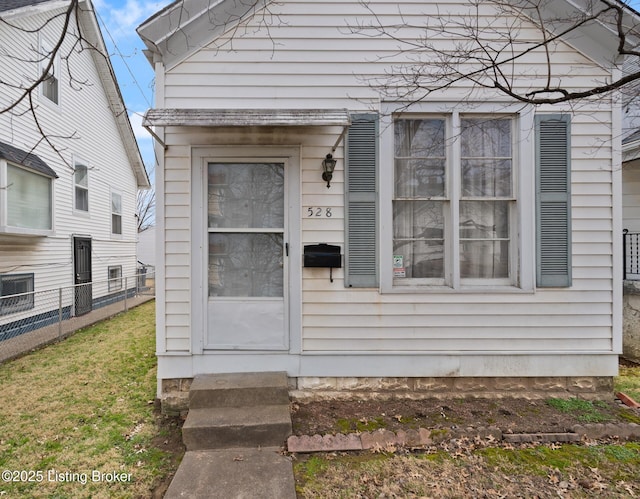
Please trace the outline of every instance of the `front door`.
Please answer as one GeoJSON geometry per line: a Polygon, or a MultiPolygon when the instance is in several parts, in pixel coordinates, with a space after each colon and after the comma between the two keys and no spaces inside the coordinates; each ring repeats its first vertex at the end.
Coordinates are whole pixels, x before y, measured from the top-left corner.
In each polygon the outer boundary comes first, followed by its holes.
{"type": "Polygon", "coordinates": [[[92,293],[91,252],[91,238],[74,237],[74,312],[76,316],[84,315],[92,310],[92,293]]]}
{"type": "Polygon", "coordinates": [[[285,192],[285,164],[277,162],[239,161],[235,162],[207,162],[208,292],[207,348],[226,349],[285,349],[287,340],[287,305],[286,266],[288,249],[285,192]]]}

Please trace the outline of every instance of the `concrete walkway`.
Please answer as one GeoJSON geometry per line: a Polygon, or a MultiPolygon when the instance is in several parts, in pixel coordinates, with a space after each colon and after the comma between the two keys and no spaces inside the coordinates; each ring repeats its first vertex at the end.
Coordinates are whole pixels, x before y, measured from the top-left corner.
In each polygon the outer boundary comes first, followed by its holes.
{"type": "Polygon", "coordinates": [[[0,342],[0,363],[20,356],[30,351],[65,338],[78,330],[112,317],[144,303],[155,299],[154,294],[141,294],[126,299],[126,306],[124,300],[99,308],[79,317],[73,317],[67,320],[25,333],[16,337],[0,342]]]}
{"type": "Polygon", "coordinates": [[[282,373],[242,373],[199,375],[194,378],[189,395],[189,413],[182,430],[187,451],[163,499],[296,499],[295,484],[291,457],[284,455],[283,446],[292,429],[289,402],[287,374],[282,373]]]}

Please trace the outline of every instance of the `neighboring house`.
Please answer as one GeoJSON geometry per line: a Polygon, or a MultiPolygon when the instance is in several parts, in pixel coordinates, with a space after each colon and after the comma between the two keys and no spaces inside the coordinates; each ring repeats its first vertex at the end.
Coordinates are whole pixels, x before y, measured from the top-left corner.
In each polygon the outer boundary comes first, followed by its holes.
{"type": "MultiPolygon", "coordinates": [[[[137,28],[156,72],[156,105],[144,118],[156,137],[159,162],[156,173],[158,394],[169,404],[186,381],[201,372],[286,371],[298,390],[404,389],[488,391],[506,394],[543,388],[585,395],[610,391],[622,346],[621,109],[611,95],[575,104],[528,106],[489,89],[473,88],[463,81],[418,102],[390,98],[375,87],[407,62],[398,48],[403,37],[419,38],[426,13],[470,16],[469,3],[350,1],[336,3],[282,0],[244,17],[240,2],[187,0],[172,4],[137,28]],[[368,36],[360,30],[380,23],[390,27],[390,36],[368,36]],[[330,184],[322,173],[326,159],[338,160],[330,184]]],[[[576,36],[554,41],[548,54],[538,49],[509,69],[526,84],[549,59],[564,86],[579,90],[610,79],[617,40],[604,26],[592,22],[576,36]]],[[[575,4],[560,0],[543,4],[565,15],[575,4]]],[[[485,13],[492,20],[508,15],[487,4],[485,13]]],[[[437,42],[454,47],[457,41],[441,34],[437,42]]],[[[514,19],[506,18],[496,25],[512,26],[514,19]]]]}
{"type": "Polygon", "coordinates": [[[633,233],[640,233],[640,129],[624,138],[622,147],[623,153],[623,228],[633,233]]]}
{"type": "Polygon", "coordinates": [[[136,273],[136,192],[150,186],[91,2],[82,0],[71,17],[60,50],[53,56],[52,51],[60,39],[69,2],[12,0],[0,3],[0,45],[3,49],[0,54],[0,108],[5,109],[16,102],[24,88],[34,85],[45,71],[49,75],[31,94],[33,105],[26,99],[17,106],[0,114],[0,296],[21,294],[17,297],[0,299],[0,329],[3,339],[46,323],[62,303],[64,316],[83,314],[109,301],[114,293],[122,293],[124,286],[122,277],[136,273]],[[37,292],[68,287],[78,285],[73,292],[45,295],[37,292]],[[31,116],[34,109],[39,122],[31,116]]]}
{"type": "Polygon", "coordinates": [[[155,267],[156,263],[156,250],[157,246],[156,241],[156,229],[154,225],[139,233],[138,232],[137,255],[139,264],[146,267],[155,267]]]}

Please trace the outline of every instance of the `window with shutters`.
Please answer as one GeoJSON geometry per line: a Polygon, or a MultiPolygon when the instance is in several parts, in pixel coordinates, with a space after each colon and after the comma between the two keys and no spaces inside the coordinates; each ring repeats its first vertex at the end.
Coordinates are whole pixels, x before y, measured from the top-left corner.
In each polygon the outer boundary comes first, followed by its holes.
{"type": "MultiPolygon", "coordinates": [[[[485,112],[490,106],[479,105],[473,111],[390,113],[387,123],[381,123],[381,158],[387,164],[380,167],[381,203],[381,286],[383,291],[413,291],[433,289],[515,289],[532,291],[534,287],[536,215],[534,191],[535,175],[533,113],[523,108],[511,113],[506,105],[497,112],[485,112]]],[[[422,109],[437,109],[434,104],[422,109]]]]}
{"type": "Polygon", "coordinates": [[[455,116],[425,116],[396,119],[394,125],[393,263],[394,285],[403,285],[408,281],[444,285],[457,281],[473,284],[514,284],[518,272],[517,261],[513,258],[518,231],[514,229],[517,206],[514,186],[515,118],[509,115],[461,115],[455,116]]]}

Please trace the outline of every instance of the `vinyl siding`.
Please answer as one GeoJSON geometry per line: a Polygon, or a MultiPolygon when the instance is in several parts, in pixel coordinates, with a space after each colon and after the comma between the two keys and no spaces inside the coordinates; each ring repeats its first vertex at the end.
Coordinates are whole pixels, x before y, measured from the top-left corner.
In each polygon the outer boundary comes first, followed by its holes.
{"type": "MultiPolygon", "coordinates": [[[[53,182],[53,213],[54,235],[49,237],[19,237],[11,235],[0,235],[0,273],[34,272],[35,276],[35,290],[39,291],[71,286],[74,281],[72,244],[74,235],[92,238],[92,277],[95,282],[108,279],[108,266],[121,265],[123,277],[134,275],[137,267],[136,250],[137,225],[135,216],[137,184],[89,49],[74,53],[61,63],[59,74],[59,106],[52,105],[37,90],[34,95],[39,121],[50,134],[50,138],[59,150],[59,155],[47,145],[35,129],[32,117],[27,113],[11,116],[7,113],[0,115],[0,140],[36,154],[55,170],[58,176],[53,182]],[[89,214],[75,212],[73,208],[74,188],[72,168],[75,160],[80,160],[89,167],[89,214]],[[111,236],[111,193],[112,189],[122,195],[122,236],[111,236]],[[88,81],[87,85],[76,83],[74,89],[68,84],[67,70],[79,81],[88,81]]],[[[37,65],[19,61],[36,58],[30,48],[38,46],[38,34],[9,29],[4,26],[0,29],[0,46],[11,47],[11,52],[21,50],[16,59],[0,58],[0,75],[4,81],[22,81],[24,74],[36,79],[38,72],[37,65]]],[[[48,17],[60,13],[54,10],[48,14],[38,14],[11,21],[31,30],[36,30],[43,25],[48,17]]],[[[52,41],[56,39],[57,31],[61,26],[61,19],[56,19],[41,30],[41,35],[52,41]]],[[[98,298],[108,293],[107,283],[94,285],[93,297],[98,298]]],[[[3,107],[16,98],[16,92],[5,92],[4,85],[0,103],[3,107]]],[[[66,54],[71,50],[74,39],[68,36],[61,52],[66,54]]],[[[71,29],[77,30],[74,17],[71,29]]],[[[23,111],[27,108],[22,105],[16,111],[23,111]]],[[[132,280],[127,284],[131,287],[136,284],[132,280]]]]}
{"type": "MultiPolygon", "coordinates": [[[[381,293],[376,289],[345,289],[343,269],[333,269],[333,283],[329,282],[328,269],[291,269],[293,274],[302,273],[302,331],[291,331],[292,336],[300,335],[302,354],[367,352],[426,353],[462,352],[583,352],[614,353],[614,287],[620,285],[612,270],[614,256],[614,192],[613,137],[613,104],[605,98],[578,106],[541,106],[536,112],[571,114],[572,166],[572,287],[564,289],[539,289],[531,292],[483,290],[381,293]]],[[[378,110],[378,94],[365,83],[369,77],[382,77],[398,59],[395,41],[348,34],[347,25],[372,21],[361,4],[354,2],[282,1],[270,7],[280,21],[266,29],[251,25],[229,43],[212,43],[171,67],[163,77],[165,97],[158,108],[347,108],[359,112],[378,110]]],[[[344,245],[344,167],[342,143],[334,155],[339,162],[329,190],[320,178],[320,163],[341,132],[340,128],[294,129],[232,129],[166,128],[165,142],[170,146],[165,154],[164,215],[166,351],[189,352],[191,345],[190,327],[192,250],[200,258],[199,249],[191,248],[189,236],[191,192],[195,186],[190,186],[190,145],[301,145],[301,244],[326,243],[344,245]],[[305,218],[306,207],[331,207],[332,219],[305,218]]],[[[553,67],[567,85],[579,89],[607,76],[607,72],[566,44],[557,44],[553,53],[553,67]]],[[[373,2],[373,8],[383,10],[385,23],[399,22],[398,11],[406,15],[406,23],[419,23],[417,16],[461,8],[458,2],[373,2]]],[[[543,54],[535,53],[520,62],[513,71],[534,74],[545,66],[543,54]]],[[[433,98],[452,103],[469,96],[469,89],[463,86],[442,92],[433,98]]],[[[380,157],[380,169],[391,168],[392,158],[380,157]]],[[[490,92],[474,96],[489,99],[497,95],[490,92]]],[[[534,210],[534,206],[519,205],[522,210],[534,210]]]]}

